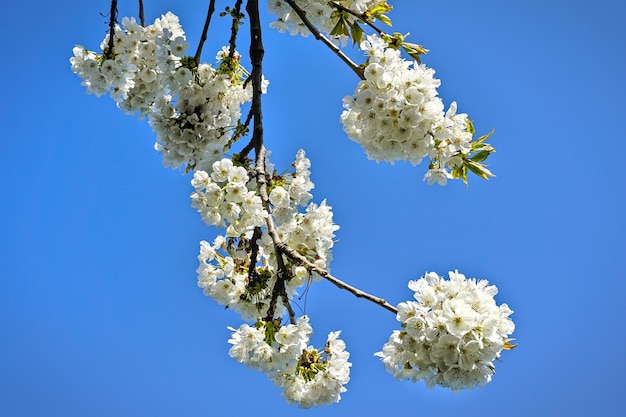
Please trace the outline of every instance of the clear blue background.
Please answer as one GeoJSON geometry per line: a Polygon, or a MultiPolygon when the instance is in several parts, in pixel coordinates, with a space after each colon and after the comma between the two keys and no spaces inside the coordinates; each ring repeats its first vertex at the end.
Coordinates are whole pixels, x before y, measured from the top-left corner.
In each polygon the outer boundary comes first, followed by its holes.
{"type": "MultiPolygon", "coordinates": [[[[488,162],[498,177],[487,182],[473,177],[468,191],[460,182],[441,188],[423,183],[424,166],[378,164],[368,161],[360,147],[346,138],[338,121],[343,96],[352,93],[358,80],[337,58],[312,38],[294,38],[271,31],[265,14],[265,74],[272,84],[264,102],[267,144],[277,165],[286,167],[300,147],[311,157],[315,200],[329,199],[340,227],[332,273],[395,304],[412,296],[405,283],[431,270],[444,274],[456,268],[470,276],[486,278],[499,287],[498,302],[507,302],[515,312],[517,350],[504,353],[493,382],[483,389],[457,394],[393,380],[374,356],[397,324],[391,313],[322,282],[311,288],[306,305],[320,345],[329,331],[342,329],[354,365],[347,393],[338,405],[305,411],[287,405],[264,375],[250,371],[227,356],[228,326],[239,326],[238,318],[202,295],[196,283],[198,241],[215,236],[189,205],[190,176],[163,168],[147,123],[121,113],[110,99],[87,96],[67,62],[76,43],[96,49],[106,32],[107,1],[90,2],[60,1],[4,2],[0,37],[3,41],[1,121],[0,186],[0,415],[8,417],[43,416],[241,416],[245,415],[372,416],[408,415],[481,416],[615,415],[622,411],[626,345],[624,313],[625,228],[624,131],[626,56],[626,4],[622,1],[394,1],[393,27],[432,50],[423,60],[443,79],[440,93],[446,104],[456,99],[460,111],[469,113],[481,134],[497,127],[492,142],[498,151],[488,162]]],[[[147,22],[171,9],[178,14],[194,50],[209,2],[146,1],[147,22]]],[[[228,35],[215,23],[203,58],[210,62],[228,35]]],[[[120,16],[136,15],[136,2],[121,1],[120,16]]]]}

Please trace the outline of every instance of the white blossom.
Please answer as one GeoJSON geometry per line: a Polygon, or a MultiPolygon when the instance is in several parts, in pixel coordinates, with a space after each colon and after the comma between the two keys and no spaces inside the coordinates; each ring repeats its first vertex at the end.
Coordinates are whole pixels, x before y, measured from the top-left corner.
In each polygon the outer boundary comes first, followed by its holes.
{"type": "Polygon", "coordinates": [[[424,380],[429,388],[438,385],[457,391],[484,386],[495,372],[494,361],[499,359],[502,350],[511,348],[509,335],[514,331],[514,325],[509,316],[513,312],[505,303],[497,307],[494,297],[498,289],[484,280],[469,279],[456,271],[449,273],[450,280],[446,280],[434,273],[428,273],[418,280],[409,282],[409,288],[414,291],[414,300],[398,304],[397,320],[402,323],[403,330],[394,330],[388,341],[376,355],[380,357],[386,369],[397,379],[424,380]]]}
{"type": "Polygon", "coordinates": [[[395,162],[401,160],[417,165],[425,158],[433,160],[424,180],[431,184],[445,185],[451,177],[449,170],[457,164],[459,155],[467,154],[471,148],[472,134],[467,130],[468,123],[467,114],[456,114],[457,105],[454,101],[446,112],[437,91],[440,81],[434,77],[434,70],[418,63],[406,61],[398,50],[388,46],[385,41],[375,34],[360,43],[360,47],[368,56],[364,74],[365,79],[359,82],[353,96],[344,97],[343,104],[345,109],[340,118],[348,137],[363,146],[368,157],[377,161],[395,162]]]}
{"type": "MultiPolygon", "coordinates": [[[[248,321],[267,314],[277,277],[278,269],[274,243],[265,226],[268,216],[272,216],[280,239],[295,251],[320,268],[329,269],[334,244],[335,232],[340,227],[334,224],[332,210],[325,200],[319,205],[308,201],[313,197],[309,192],[314,186],[309,177],[311,165],[303,150],[299,150],[293,165],[295,172],[284,174],[280,179],[280,185],[273,185],[269,194],[269,200],[272,205],[271,214],[267,212],[258,193],[256,182],[244,167],[236,166],[230,159],[224,158],[213,163],[210,172],[197,170],[191,182],[195,190],[191,195],[192,205],[200,214],[204,222],[208,225],[226,229],[225,235],[211,246],[203,240],[198,258],[198,284],[206,295],[240,314],[248,321]],[[256,244],[256,264],[251,268],[251,247],[256,244]],[[251,241],[255,228],[261,229],[261,236],[255,242],[251,241]]],[[[287,296],[291,299],[296,295],[299,288],[311,280],[322,279],[318,274],[310,272],[298,262],[284,257],[284,263],[290,276],[284,283],[287,296]]],[[[275,315],[285,314],[285,305],[277,302],[275,315]]]]}
{"type": "MultiPolygon", "coordinates": [[[[321,32],[345,45],[348,39],[346,35],[336,36],[330,34],[339,21],[339,15],[327,0],[295,0],[295,2],[306,14],[308,20],[321,32]]],[[[271,23],[270,26],[282,33],[289,32],[292,36],[299,35],[306,37],[310,34],[309,30],[304,24],[295,11],[283,0],[268,0],[268,11],[276,16],[277,20],[271,23]]],[[[380,3],[380,0],[345,0],[340,2],[342,6],[358,14],[362,14],[372,7],[380,3]]],[[[344,18],[348,24],[354,23],[357,18],[350,14],[344,13],[344,18]]]]}

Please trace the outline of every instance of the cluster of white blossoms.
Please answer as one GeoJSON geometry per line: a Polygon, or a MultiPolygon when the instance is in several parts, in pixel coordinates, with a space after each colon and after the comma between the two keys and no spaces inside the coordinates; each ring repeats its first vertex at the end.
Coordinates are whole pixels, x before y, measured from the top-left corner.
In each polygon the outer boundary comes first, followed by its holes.
{"type": "Polygon", "coordinates": [[[437,385],[456,391],[487,385],[495,371],[493,362],[499,358],[502,350],[511,348],[509,336],[514,330],[514,324],[508,316],[514,312],[505,304],[497,306],[494,297],[497,293],[497,287],[489,285],[486,280],[468,279],[457,271],[449,273],[450,280],[446,280],[435,273],[428,273],[418,280],[409,282],[409,288],[415,292],[414,297],[416,301],[410,301],[399,304],[397,318],[402,324],[403,331],[394,331],[381,351],[377,353],[388,371],[397,379],[423,380],[430,387],[437,385]]]}
{"type": "MultiPolygon", "coordinates": [[[[169,12],[148,26],[144,28],[132,18],[123,18],[122,27],[116,27],[112,52],[108,49],[109,35],[105,37],[101,45],[102,53],[98,54],[78,45],[73,49],[74,56],[70,59],[72,70],[82,78],[88,92],[100,96],[108,92],[120,109],[130,114],[138,112],[139,117],[146,117],[157,135],[155,148],[162,154],[164,165],[174,168],[185,166],[195,169],[207,169],[227,151],[241,116],[241,105],[252,99],[252,85],[243,86],[248,74],[239,63],[239,55],[235,52],[231,57],[228,48],[223,48],[216,56],[218,63],[215,68],[208,64],[195,65],[192,58],[185,55],[189,46],[177,16],[169,12]]],[[[265,91],[268,82],[264,81],[263,86],[265,91]]]]}
{"type": "Polygon", "coordinates": [[[352,140],[363,146],[369,158],[381,162],[408,161],[414,165],[418,164],[427,156],[433,161],[425,178],[429,184],[436,182],[443,186],[451,176],[448,170],[461,163],[461,157],[470,151],[472,136],[468,128],[467,114],[456,114],[456,103],[452,103],[446,112],[437,91],[440,81],[434,77],[434,70],[416,62],[410,62],[402,58],[399,50],[389,47],[386,41],[374,34],[360,43],[360,48],[369,55],[364,72],[365,80],[360,81],[353,96],[344,97],[343,104],[345,109],[340,118],[346,133],[352,140]]]}
{"type": "MultiPolygon", "coordinates": [[[[199,257],[198,284],[209,297],[241,314],[244,319],[251,320],[265,316],[270,306],[279,268],[273,241],[264,225],[269,214],[257,193],[257,182],[243,167],[234,165],[232,161],[225,158],[212,164],[212,173],[196,170],[192,183],[196,191],[191,194],[192,206],[197,209],[206,224],[226,229],[226,236],[217,236],[212,245],[202,240],[199,257]],[[253,261],[254,270],[249,269],[253,261]],[[259,229],[259,233],[255,235],[255,229],[259,229]]],[[[335,231],[340,227],[333,223],[332,208],[323,202],[319,205],[309,202],[312,196],[309,192],[314,186],[310,179],[310,161],[300,149],[293,164],[294,173],[272,179],[269,201],[278,237],[291,248],[320,268],[328,269],[332,256],[331,250],[334,244],[335,231]]],[[[290,276],[284,283],[286,296],[290,299],[297,293],[297,288],[312,280],[321,278],[316,274],[312,274],[303,266],[288,259],[283,259],[290,276]]],[[[279,316],[285,313],[284,306],[279,302],[276,312],[279,316]]]]}
{"type": "Polygon", "coordinates": [[[293,324],[281,326],[279,321],[271,321],[257,320],[254,327],[244,324],[237,329],[230,328],[233,332],[229,343],[233,345],[229,351],[231,357],[252,369],[266,373],[283,392],[282,394],[289,403],[296,403],[303,408],[329,404],[340,401],[341,393],[346,391],[344,385],[348,383],[351,363],[348,361],[349,353],[345,351],[345,343],[339,339],[340,332],[331,332],[328,336],[324,349],[319,350],[309,345],[309,339],[313,332],[307,316],[302,316],[293,324]]]}
{"type": "MultiPolygon", "coordinates": [[[[171,92],[155,101],[148,116],[150,124],[157,134],[157,143],[155,147],[163,156],[164,164],[173,168],[178,168],[185,165],[198,169],[208,169],[212,163],[222,158],[237,127],[241,116],[241,105],[252,100],[252,87],[251,83],[244,87],[245,77],[248,75],[239,64],[239,54],[235,53],[231,59],[228,50],[225,46],[215,57],[221,63],[215,68],[207,64],[201,64],[192,71],[182,65],[171,74],[169,86],[171,92]]],[[[263,90],[265,94],[268,82],[264,80],[263,90]]]]}
{"type": "MultiPolygon", "coordinates": [[[[293,164],[294,172],[281,176],[273,175],[269,182],[268,208],[266,208],[258,194],[258,185],[253,173],[225,158],[212,164],[210,173],[197,169],[191,182],[195,190],[191,195],[192,203],[206,224],[226,229],[225,236],[218,236],[212,244],[202,241],[200,247],[198,274],[198,284],[206,295],[238,313],[245,320],[256,321],[254,327],[244,323],[237,329],[232,329],[230,356],[252,369],[266,373],[282,391],[287,401],[305,408],[338,402],[349,379],[349,353],[345,351],[345,343],[338,338],[339,332],[330,333],[324,349],[320,350],[308,345],[312,330],[306,316],[298,318],[295,324],[281,326],[281,317],[287,313],[285,302],[294,298],[299,287],[321,277],[310,273],[305,267],[282,256],[282,263],[287,272],[279,283],[280,268],[274,243],[267,230],[266,220],[271,215],[280,240],[319,267],[327,269],[331,258],[334,234],[338,227],[333,222],[331,208],[323,202],[319,205],[310,202],[314,185],[310,179],[310,161],[300,149],[293,164]],[[279,317],[271,320],[258,317],[279,317]]],[[[267,159],[265,171],[272,172],[274,168],[267,159]]]]}
{"type": "MultiPolygon", "coordinates": [[[[133,18],[123,17],[122,27],[116,26],[112,51],[107,55],[86,50],[83,46],[76,46],[73,50],[74,56],[70,60],[72,70],[83,79],[82,85],[87,86],[87,92],[99,96],[108,92],[122,110],[131,113],[138,111],[141,115],[145,115],[154,101],[168,93],[170,77],[177,69],[189,46],[177,16],[169,12],[148,26],[143,27],[133,18]]],[[[101,51],[107,51],[109,42],[109,33],[101,43],[101,51]]]]}
{"type": "MultiPolygon", "coordinates": [[[[340,14],[336,7],[332,7],[329,0],[295,0],[294,2],[305,12],[308,20],[322,33],[330,34],[333,30],[339,21],[340,17],[348,24],[354,23],[357,19],[352,14],[346,13],[340,14]]],[[[271,23],[270,26],[282,33],[289,31],[292,36],[298,35],[307,36],[311,33],[296,13],[284,0],[268,0],[268,10],[277,17],[277,20],[271,23]]],[[[380,0],[340,0],[336,2],[346,8],[358,14],[362,14],[380,2],[380,0]]],[[[347,42],[348,37],[344,35],[337,37],[343,44],[347,42]]]]}

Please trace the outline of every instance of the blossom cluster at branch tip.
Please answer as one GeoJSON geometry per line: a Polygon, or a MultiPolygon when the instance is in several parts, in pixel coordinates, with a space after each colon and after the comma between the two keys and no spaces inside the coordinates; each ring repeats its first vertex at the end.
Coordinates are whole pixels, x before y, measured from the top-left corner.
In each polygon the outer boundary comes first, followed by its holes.
{"type": "Polygon", "coordinates": [[[232,346],[229,351],[230,356],[251,369],[263,372],[279,387],[283,389],[282,396],[290,403],[296,403],[302,408],[331,404],[339,401],[342,393],[346,391],[345,384],[349,383],[350,362],[348,362],[349,354],[345,349],[345,343],[339,338],[340,332],[331,332],[323,349],[317,349],[308,344],[313,331],[307,316],[301,316],[292,324],[282,326],[276,321],[268,322],[258,319],[254,327],[243,323],[238,329],[229,328],[233,331],[229,342],[232,346]]]}
{"type": "Polygon", "coordinates": [[[340,119],[349,138],[363,146],[368,157],[377,161],[395,162],[402,159],[416,165],[426,158],[432,160],[424,179],[430,184],[437,183],[444,186],[451,176],[449,170],[462,164],[462,157],[471,151],[472,134],[468,128],[467,114],[456,114],[457,106],[454,101],[446,112],[437,91],[440,81],[434,77],[434,70],[416,62],[410,62],[402,58],[400,51],[388,46],[387,42],[375,34],[360,43],[360,47],[368,56],[364,72],[365,79],[359,82],[353,96],[344,97],[344,110],[340,119]]]}
{"type": "MultiPolygon", "coordinates": [[[[332,7],[328,0],[295,0],[294,2],[305,12],[308,20],[321,32],[330,35],[333,30],[341,18],[348,26],[359,20],[352,15],[347,13],[340,14],[336,8],[332,7]]],[[[281,33],[288,32],[293,36],[298,35],[306,37],[311,33],[296,13],[284,0],[268,0],[268,10],[278,18],[269,25],[281,33]]],[[[373,7],[381,1],[379,0],[345,0],[337,2],[344,7],[360,15],[373,7]]],[[[347,43],[348,37],[344,35],[330,37],[338,40],[343,44],[347,43]]]]}
{"type": "MultiPolygon", "coordinates": [[[[82,78],[88,92],[100,96],[107,93],[115,100],[119,108],[129,114],[138,113],[139,117],[147,117],[149,123],[158,136],[154,147],[162,154],[164,165],[174,168],[185,166],[189,169],[207,169],[228,150],[239,123],[242,104],[252,100],[252,85],[243,86],[247,73],[239,63],[238,54],[233,57],[234,65],[222,65],[228,58],[229,49],[225,47],[216,55],[218,65],[196,64],[192,57],[185,56],[189,46],[177,16],[169,12],[148,26],[142,27],[132,18],[122,18],[122,27],[116,26],[113,51],[108,51],[108,34],[100,45],[104,52],[100,54],[87,50],[82,46],[76,46],[73,50],[74,55],[70,60],[74,72],[82,78]]],[[[264,79],[263,90],[269,83],[264,79]]]]}
{"type": "Polygon", "coordinates": [[[495,372],[494,361],[499,359],[502,349],[512,349],[509,336],[514,330],[514,324],[509,317],[513,312],[505,303],[497,307],[494,297],[497,293],[497,287],[489,285],[486,280],[469,279],[457,271],[449,273],[450,280],[446,280],[435,273],[428,273],[418,280],[409,282],[409,288],[414,291],[415,300],[398,304],[397,320],[402,323],[402,330],[394,330],[381,352],[376,353],[388,371],[396,378],[402,380],[425,381],[426,385],[431,388],[437,385],[456,391],[481,387],[488,383],[495,372]]]}
{"type": "MultiPolygon", "coordinates": [[[[244,319],[251,320],[265,316],[271,303],[272,291],[275,286],[279,269],[274,242],[264,225],[269,214],[263,205],[258,193],[257,181],[244,167],[234,165],[230,159],[225,158],[212,164],[212,172],[196,171],[191,182],[195,190],[191,195],[192,206],[197,209],[206,224],[226,229],[225,235],[216,237],[212,245],[202,240],[199,257],[198,284],[207,296],[241,314],[244,319]],[[250,272],[251,256],[256,252],[256,263],[250,272]],[[254,237],[255,227],[262,231],[260,236],[254,237]]],[[[294,172],[274,179],[269,196],[271,211],[279,239],[319,268],[328,269],[332,256],[331,250],[334,244],[334,232],[340,227],[334,224],[331,207],[324,201],[318,205],[309,201],[312,197],[310,191],[314,186],[310,179],[310,161],[300,149],[293,164],[294,172]]],[[[283,259],[290,276],[284,283],[286,296],[290,299],[296,295],[298,287],[322,278],[315,273],[310,273],[302,265],[289,259],[283,259]]],[[[275,313],[279,316],[285,313],[285,307],[280,302],[275,313]]]]}

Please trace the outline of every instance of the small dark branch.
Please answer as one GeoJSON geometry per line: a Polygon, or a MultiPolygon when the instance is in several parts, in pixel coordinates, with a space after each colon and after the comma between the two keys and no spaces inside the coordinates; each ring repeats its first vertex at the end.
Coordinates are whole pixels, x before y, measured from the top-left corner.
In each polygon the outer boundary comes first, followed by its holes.
{"type": "Polygon", "coordinates": [[[278,295],[274,288],[267,312],[266,316],[264,319],[264,321],[268,322],[273,320],[276,308],[278,296],[278,295]]]}
{"type": "MultiPolygon", "coordinates": [[[[238,155],[242,158],[243,158],[247,157],[248,153],[255,147],[254,141],[252,138],[247,145],[240,151],[238,155]]],[[[247,131],[253,115],[252,108],[248,113],[246,120],[243,125],[243,127],[242,131],[247,131]]],[[[241,134],[236,138],[234,138],[233,143],[240,138],[241,134]]]]}
{"type": "Polygon", "coordinates": [[[339,288],[348,291],[357,297],[366,299],[379,305],[397,315],[397,309],[385,300],[365,292],[346,283],[331,275],[327,270],[320,268],[284,243],[277,243],[283,253],[290,258],[304,266],[311,272],[314,272],[326,279],[339,288]]]}
{"type": "Polygon", "coordinates": [[[139,13],[140,23],[142,27],[145,27],[145,23],[144,10],[143,0],[139,0],[139,13]]]}
{"type": "Polygon", "coordinates": [[[258,275],[256,271],[256,264],[258,259],[258,255],[259,247],[257,242],[262,236],[262,232],[260,227],[255,227],[252,237],[250,241],[250,262],[248,268],[248,287],[253,287],[256,283],[258,275]]]}
{"type": "MultiPolygon", "coordinates": [[[[258,0],[248,0],[246,7],[250,21],[250,57],[252,65],[252,71],[250,77],[252,81],[253,95],[251,110],[253,114],[254,120],[253,134],[252,138],[257,158],[257,167],[259,166],[259,158],[262,153],[263,143],[263,135],[262,112],[261,100],[262,92],[262,62],[264,55],[264,49],[262,41],[262,34],[258,4],[258,0]]],[[[264,159],[260,159],[260,163],[264,166],[264,159]]]]}
{"type": "Polygon", "coordinates": [[[241,10],[242,0],[237,0],[231,12],[232,19],[233,19],[231,27],[231,35],[229,41],[229,60],[231,63],[234,58],[236,47],[236,40],[241,20],[243,17],[241,10]]]}
{"type": "Polygon", "coordinates": [[[114,56],[114,46],[115,30],[115,26],[117,22],[117,6],[118,0],[112,0],[111,5],[109,17],[109,35],[108,44],[104,52],[104,59],[112,59],[114,56]]]}
{"type": "Polygon", "coordinates": [[[281,259],[279,263],[276,282],[272,291],[272,296],[265,320],[266,321],[270,321],[274,319],[275,312],[277,303],[279,299],[288,311],[291,323],[295,323],[295,316],[286,292],[285,282],[290,278],[289,273],[284,264],[282,258],[282,254],[277,255],[277,259],[281,259]]]}
{"type": "Polygon", "coordinates": [[[210,0],[209,6],[202,33],[194,58],[194,60],[197,66],[200,64],[201,55],[203,46],[207,38],[208,32],[209,27],[212,16],[215,10],[215,0],[210,0]]]}
{"type": "Polygon", "coordinates": [[[289,319],[291,324],[295,324],[295,313],[291,305],[287,295],[285,291],[282,295],[282,302],[285,306],[288,311],[289,319]]]}
{"type": "Polygon", "coordinates": [[[293,0],[284,0],[296,13],[315,38],[325,44],[329,48],[356,73],[359,78],[363,80],[365,79],[364,74],[364,70],[347,56],[343,52],[338,46],[333,43],[314,26],[306,16],[306,12],[299,7],[293,0]]]}
{"type": "Polygon", "coordinates": [[[360,20],[366,24],[382,36],[386,33],[372,23],[372,22],[364,12],[360,14],[336,2],[332,1],[332,6],[341,11],[343,11],[355,17],[360,20]]]}

